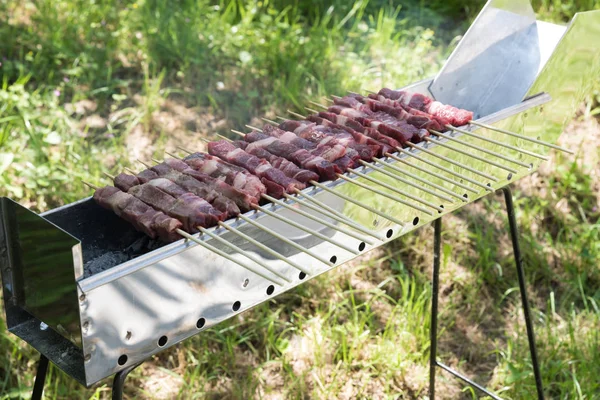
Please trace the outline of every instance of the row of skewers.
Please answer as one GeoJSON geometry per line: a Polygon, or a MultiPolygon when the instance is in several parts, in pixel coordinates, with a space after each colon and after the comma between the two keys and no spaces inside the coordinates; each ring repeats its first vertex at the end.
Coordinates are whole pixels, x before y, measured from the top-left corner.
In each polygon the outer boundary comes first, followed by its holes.
{"type": "MultiPolygon", "coordinates": [[[[425,168],[412,165],[401,154],[416,158],[483,189],[491,190],[489,186],[431,162],[408,150],[417,147],[425,153],[431,152],[418,143],[433,142],[453,148],[439,140],[460,141],[444,131],[458,132],[494,143],[501,143],[456,127],[451,124],[470,124],[496,129],[471,121],[472,113],[435,102],[423,95],[383,89],[379,92],[363,96],[353,93],[344,97],[334,96],[331,105],[313,104],[324,109],[320,111],[308,108],[313,114],[307,116],[291,113],[302,120],[281,119],[280,123],[264,119],[268,123],[261,129],[252,126],[248,134],[233,131],[245,139],[234,141],[222,136],[220,141],[208,142],[208,154],[183,149],[189,154],[182,158],[170,153],[171,158],[145,165],[146,169],[138,173],[131,171],[110,177],[115,186],[95,187],[94,200],[103,207],[112,210],[148,236],[169,242],[184,238],[194,241],[222,256],[240,264],[239,260],[192,235],[199,232],[240,251],[236,247],[207,229],[217,225],[241,237],[305,273],[309,271],[224,222],[228,218],[237,217],[271,234],[328,265],[332,262],[277,234],[243,214],[252,209],[278,218],[282,217],[260,205],[268,202],[286,208],[357,239],[363,243],[374,244],[372,239],[385,240],[383,236],[354,222],[303,191],[309,185],[335,194],[401,226],[405,223],[364,203],[334,191],[321,182],[342,179],[431,215],[443,207],[371,177],[356,167],[371,168],[446,201],[466,200],[468,193],[461,195],[416,176],[390,160],[412,166],[473,193],[479,192],[470,186],[425,168]],[[332,224],[287,204],[283,199],[297,202],[340,223],[332,224]],[[400,198],[349,176],[350,173],[405,197],[400,198]],[[418,183],[405,178],[414,178],[418,183]]],[[[289,220],[283,221],[355,254],[359,251],[289,220]]],[[[521,161],[466,143],[460,143],[521,166],[530,167],[521,161]]],[[[449,159],[452,163],[492,181],[499,179],[449,159]]],[[[248,257],[281,279],[288,279],[255,257],[248,257]]],[[[508,171],[509,175],[518,170],[486,159],[490,163],[508,171]]],[[[259,270],[246,264],[244,267],[270,280],[259,270]]],[[[541,158],[546,157],[518,148],[522,153],[541,158]]],[[[522,136],[506,131],[501,131],[507,134],[522,136]]]]}

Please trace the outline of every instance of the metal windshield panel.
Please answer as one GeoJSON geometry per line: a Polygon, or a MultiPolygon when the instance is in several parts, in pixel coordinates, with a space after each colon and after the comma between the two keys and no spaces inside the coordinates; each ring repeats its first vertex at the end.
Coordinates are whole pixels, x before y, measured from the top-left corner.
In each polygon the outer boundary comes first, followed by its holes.
{"type": "Polygon", "coordinates": [[[475,118],[485,116],[520,102],[538,73],[541,61],[538,32],[535,15],[529,0],[490,0],[478,16],[432,83],[429,89],[437,101],[475,112],[475,118]]]}

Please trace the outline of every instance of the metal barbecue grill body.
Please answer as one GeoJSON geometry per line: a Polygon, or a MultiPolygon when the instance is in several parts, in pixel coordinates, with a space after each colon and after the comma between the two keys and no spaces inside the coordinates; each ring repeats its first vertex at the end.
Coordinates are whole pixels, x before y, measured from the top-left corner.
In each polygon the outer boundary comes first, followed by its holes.
{"type": "Polygon", "coordinates": [[[419,82],[405,89],[429,95],[446,103],[474,110],[479,122],[519,133],[529,139],[479,128],[472,124],[460,131],[451,131],[368,166],[346,174],[347,180],[341,179],[304,190],[298,202],[287,200],[292,210],[276,204],[264,205],[266,211],[248,212],[240,219],[231,219],[224,223],[281,255],[287,262],[222,226],[208,231],[243,251],[236,251],[206,233],[198,239],[264,274],[260,276],[188,239],[161,246],[88,198],[38,215],[3,197],[0,202],[0,263],[8,328],[73,377],[87,386],[147,359],[152,355],[353,258],[362,253],[405,234],[534,171],[551,150],[540,142],[555,143],[580,101],[581,93],[599,73],[600,12],[578,13],[568,27],[536,21],[528,2],[519,1],[489,2],[435,79],[419,82]],[[341,226],[340,218],[360,226],[351,236],[330,226],[341,226]],[[309,213],[329,226],[295,213],[294,208],[309,213]],[[326,205],[332,218],[314,211],[326,205]],[[377,184],[368,177],[400,190],[403,194],[377,184]],[[394,176],[413,182],[413,186],[405,185],[394,176]],[[504,29],[491,35],[499,25],[504,29]]]}

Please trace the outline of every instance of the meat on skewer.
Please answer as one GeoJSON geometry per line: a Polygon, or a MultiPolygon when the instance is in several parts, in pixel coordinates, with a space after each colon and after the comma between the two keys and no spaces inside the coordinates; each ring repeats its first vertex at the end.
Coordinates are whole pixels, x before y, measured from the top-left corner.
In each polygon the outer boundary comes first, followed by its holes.
{"type": "Polygon", "coordinates": [[[132,195],[152,207],[161,211],[170,216],[179,220],[183,225],[185,231],[192,233],[198,232],[197,226],[201,226],[206,228],[216,225],[219,220],[216,216],[201,211],[211,205],[204,200],[190,193],[184,194],[177,199],[149,183],[145,183],[131,188],[128,193],[132,195]]]}
{"type": "Polygon", "coordinates": [[[261,159],[241,149],[237,148],[227,141],[222,140],[208,143],[208,150],[211,155],[217,156],[229,162],[239,166],[245,168],[252,173],[262,178],[273,182],[283,187],[287,193],[292,193],[296,190],[300,190],[305,189],[306,185],[294,179],[288,177],[281,171],[275,168],[266,160],[261,159]]]}
{"type": "MultiPolygon", "coordinates": [[[[267,193],[267,189],[261,179],[254,175],[244,168],[239,167],[211,155],[204,153],[197,152],[185,157],[183,161],[193,169],[214,178],[225,182],[236,189],[249,195],[256,199],[256,202],[260,201],[262,194],[267,193]]],[[[271,188],[269,194],[275,190],[282,190],[281,186],[268,182],[267,183],[271,188]]]]}
{"type": "Polygon", "coordinates": [[[347,154],[349,149],[353,150],[357,158],[352,158],[356,161],[359,158],[366,161],[370,161],[380,150],[381,146],[371,139],[359,133],[355,136],[340,127],[336,127],[326,123],[331,122],[317,117],[315,121],[308,120],[302,121],[288,120],[280,124],[280,129],[292,131],[301,137],[314,142],[320,143],[329,141],[342,146],[347,147],[347,154]],[[359,143],[357,139],[362,141],[359,143]]]}
{"type": "Polygon", "coordinates": [[[181,239],[176,230],[183,228],[182,223],[176,219],[154,209],[130,194],[124,192],[113,186],[105,186],[96,190],[93,196],[94,200],[102,207],[113,211],[117,215],[130,223],[139,231],[144,233],[151,238],[158,238],[166,242],[172,242],[181,239]]]}
{"type": "Polygon", "coordinates": [[[397,91],[386,88],[383,88],[377,93],[386,98],[400,102],[405,105],[425,112],[433,116],[445,119],[451,124],[455,126],[461,126],[466,124],[473,119],[473,112],[467,110],[461,109],[435,101],[424,95],[416,93],[411,93],[403,91],[397,91]]]}
{"type": "MultiPolygon", "coordinates": [[[[396,147],[401,147],[401,144],[396,140],[391,137],[384,135],[374,128],[364,126],[354,119],[341,115],[330,112],[323,111],[316,114],[319,117],[329,121],[348,130],[359,132],[375,140],[381,144],[382,148],[380,156],[384,155],[387,152],[394,152],[396,147]]],[[[312,115],[307,117],[307,119],[311,120],[312,115]]]]}
{"type": "Polygon", "coordinates": [[[316,173],[299,167],[292,162],[282,157],[277,156],[271,153],[267,150],[256,146],[248,148],[249,142],[241,141],[233,141],[232,144],[237,147],[245,150],[249,153],[256,156],[267,160],[276,168],[282,171],[287,176],[303,183],[307,183],[312,180],[319,181],[319,175],[316,173]]]}
{"type": "MultiPolygon", "coordinates": [[[[271,129],[265,126],[266,130],[262,133],[257,131],[253,131],[245,135],[244,140],[250,143],[250,151],[254,148],[264,148],[272,154],[285,158],[293,162],[300,167],[318,173],[322,180],[333,180],[337,178],[337,174],[343,170],[320,155],[329,156],[331,149],[326,147],[319,149],[315,148],[310,151],[305,148],[298,147],[293,143],[306,142],[313,146],[313,143],[297,137],[291,132],[286,132],[274,127],[271,129]],[[293,139],[296,138],[301,140],[293,139]]],[[[310,145],[303,144],[308,147],[310,145]]]]}

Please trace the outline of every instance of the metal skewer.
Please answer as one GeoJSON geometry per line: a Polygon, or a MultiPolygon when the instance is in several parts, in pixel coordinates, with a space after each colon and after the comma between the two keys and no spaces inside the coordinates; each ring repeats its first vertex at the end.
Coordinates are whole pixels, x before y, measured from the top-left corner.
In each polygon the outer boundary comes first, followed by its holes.
{"type": "Polygon", "coordinates": [[[372,245],[374,242],[359,235],[351,231],[336,225],[330,223],[322,219],[304,211],[293,207],[285,202],[278,200],[268,195],[264,194],[261,197],[283,207],[301,215],[312,220],[330,228],[341,232],[356,239],[372,245]]]}
{"type": "MultiPolygon", "coordinates": [[[[267,280],[281,286],[285,285],[281,281],[271,278],[259,271],[255,268],[250,266],[235,258],[215,247],[210,245],[180,229],[177,229],[176,232],[183,237],[190,240],[223,257],[239,265],[245,269],[250,271],[267,280]]],[[[284,278],[285,280],[289,282],[288,278],[284,278]]],[[[278,276],[280,274],[275,274],[278,276]]]]}
{"type": "Polygon", "coordinates": [[[261,129],[257,127],[251,126],[253,125],[246,124],[245,126],[250,129],[255,130],[259,132],[263,132],[262,129],[261,129]]]}
{"type": "Polygon", "coordinates": [[[379,195],[383,196],[400,203],[408,206],[414,209],[425,213],[431,215],[435,215],[429,210],[424,208],[405,201],[389,194],[377,189],[370,187],[367,185],[354,179],[350,178],[340,174],[337,174],[338,177],[363,188],[371,191],[379,195]]]}
{"type": "Polygon", "coordinates": [[[250,253],[234,245],[228,241],[204,228],[200,226],[196,228],[198,228],[202,233],[207,235],[221,243],[229,247],[235,251],[243,255],[261,266],[270,272],[284,280],[290,282],[288,278],[276,271],[266,264],[261,260],[250,253]]]}
{"type": "Polygon", "coordinates": [[[571,154],[575,154],[573,151],[557,145],[522,135],[503,129],[495,127],[491,125],[486,124],[475,121],[470,121],[469,123],[483,128],[492,130],[512,136],[518,138],[538,144],[555,149],[571,154]]]}
{"type": "Polygon", "coordinates": [[[286,110],[288,113],[298,118],[302,119],[306,119],[306,117],[300,114],[295,112],[288,109],[289,110],[286,110]]]}
{"type": "Polygon", "coordinates": [[[344,216],[340,213],[335,214],[329,211],[325,211],[325,209],[321,207],[318,207],[301,199],[296,196],[292,196],[288,194],[284,194],[284,197],[289,200],[293,201],[304,206],[322,214],[341,223],[354,228],[359,231],[360,231],[381,241],[385,241],[385,238],[375,232],[371,231],[359,224],[358,224],[344,216]]]}
{"type": "Polygon", "coordinates": [[[309,103],[317,106],[322,108],[326,110],[327,108],[328,110],[328,106],[322,105],[324,104],[317,103],[313,101],[309,101],[309,103]]]}
{"type": "Polygon", "coordinates": [[[278,124],[277,122],[266,118],[260,118],[264,121],[275,126],[279,125],[278,124]]]}
{"type": "Polygon", "coordinates": [[[233,140],[223,135],[216,133],[215,134],[215,135],[223,140],[227,141],[232,142],[233,140]]]}
{"type": "Polygon", "coordinates": [[[471,132],[467,131],[463,129],[456,128],[451,125],[446,125],[447,128],[459,133],[479,139],[491,143],[525,154],[544,160],[548,160],[550,158],[527,150],[526,150],[494,140],[481,135],[477,135],[471,132]]]}
{"type": "Polygon", "coordinates": [[[97,190],[101,187],[92,184],[86,181],[84,181],[82,180],[81,182],[92,189],[97,190]]]}
{"type": "Polygon", "coordinates": [[[330,99],[326,97],[324,97],[324,99],[325,101],[330,103],[334,103],[333,100],[330,99]]]}
{"type": "Polygon", "coordinates": [[[423,139],[429,143],[433,143],[438,145],[452,150],[458,153],[463,154],[470,157],[489,164],[494,166],[505,170],[511,173],[518,173],[518,171],[512,168],[508,167],[496,162],[482,157],[477,155],[455,147],[442,142],[439,138],[437,139],[432,139],[427,137],[423,139]]]}
{"type": "Polygon", "coordinates": [[[105,172],[102,172],[104,175],[113,181],[114,181],[115,178],[116,177],[105,172]]]}
{"type": "MultiPolygon", "coordinates": [[[[398,152],[405,154],[425,163],[432,166],[437,168],[443,171],[458,177],[466,181],[482,188],[491,192],[494,190],[490,187],[474,180],[460,173],[456,172],[444,167],[437,164],[420,156],[406,150],[397,148],[398,152]]],[[[386,156],[398,161],[404,162],[407,161],[387,152],[386,156]]],[[[407,165],[413,165],[407,162],[406,162],[407,165]]],[[[468,190],[474,191],[470,187],[468,190]]]]}
{"type": "Polygon", "coordinates": [[[310,250],[305,248],[285,237],[279,234],[271,229],[264,226],[241,214],[237,217],[243,220],[257,228],[266,232],[278,239],[293,247],[298,250],[307,254],[325,264],[329,266],[333,266],[335,264],[330,261],[324,258],[310,250]]]}
{"type": "Polygon", "coordinates": [[[489,150],[472,144],[467,142],[462,141],[452,136],[444,134],[433,129],[429,129],[430,132],[436,136],[447,139],[447,140],[452,141],[459,143],[463,145],[485,153],[516,164],[529,169],[531,165],[507,156],[489,150]]]}
{"type": "MultiPolygon", "coordinates": [[[[452,164],[469,171],[476,174],[484,177],[494,182],[500,181],[499,179],[486,173],[482,172],[478,170],[446,157],[436,153],[428,149],[424,146],[419,146],[414,144],[410,142],[406,142],[407,145],[412,148],[423,151],[423,152],[434,156],[452,164]]],[[[397,149],[401,149],[398,146],[397,149]]]]}
{"type": "Polygon", "coordinates": [[[261,211],[270,216],[297,228],[319,238],[347,251],[352,253],[356,255],[360,254],[360,252],[344,244],[330,238],[320,233],[305,227],[302,225],[293,221],[287,219],[260,206],[254,206],[255,209],[261,211]]]}
{"type": "Polygon", "coordinates": [[[143,165],[148,169],[152,168],[152,165],[149,164],[139,159],[136,160],[139,162],[143,165]]]}
{"type": "Polygon", "coordinates": [[[127,167],[124,167],[124,170],[129,173],[133,175],[137,175],[137,172],[127,167]]]}
{"type": "MultiPolygon", "coordinates": [[[[369,163],[362,160],[358,161],[365,167],[370,168],[406,184],[414,187],[425,192],[437,197],[441,199],[452,203],[454,200],[449,197],[423,187],[418,185],[386,170],[380,167],[375,166],[373,163],[369,163]]],[[[453,196],[460,199],[465,200],[465,199],[453,192],[433,183],[409,173],[402,173],[406,175],[421,182],[452,195],[453,196]]],[[[377,158],[373,158],[373,160],[377,161],[377,158]]]]}
{"type": "Polygon", "coordinates": [[[339,193],[331,189],[326,186],[314,181],[308,181],[313,185],[333,194],[345,200],[355,204],[384,218],[397,224],[398,225],[403,226],[407,225],[406,223],[397,219],[370,206],[353,199],[352,198],[341,193],[339,193]]]}
{"type": "Polygon", "coordinates": [[[291,260],[277,252],[265,245],[257,241],[248,235],[245,234],[239,230],[231,226],[219,221],[219,226],[220,226],[239,236],[257,247],[270,254],[276,258],[287,263],[293,267],[308,275],[310,275],[309,271],[295,262],[291,260]]]}
{"type": "Polygon", "coordinates": [[[242,137],[245,137],[246,135],[246,134],[240,131],[239,131],[232,129],[231,128],[231,132],[232,132],[242,137]]]}
{"type": "MultiPolygon", "coordinates": [[[[189,154],[194,154],[191,151],[184,148],[180,146],[177,146],[177,148],[189,154]]],[[[169,154],[168,152],[167,154],[169,154]]]]}
{"type": "MultiPolygon", "coordinates": [[[[389,153],[385,153],[385,156],[391,158],[404,164],[420,171],[431,175],[439,179],[472,192],[473,193],[477,193],[476,190],[466,185],[430,170],[415,164],[410,163],[406,160],[389,153]]],[[[392,164],[388,163],[383,160],[378,158],[373,159],[385,166],[395,170],[401,173],[409,174],[396,166],[392,164]]],[[[416,176],[413,177],[417,178],[416,176]]]]}
{"type": "Polygon", "coordinates": [[[404,192],[384,182],[382,182],[370,176],[360,172],[352,168],[348,168],[347,171],[349,171],[360,177],[361,177],[397,193],[418,202],[433,208],[441,212],[444,209],[437,205],[428,201],[421,199],[418,197],[404,192]]]}

